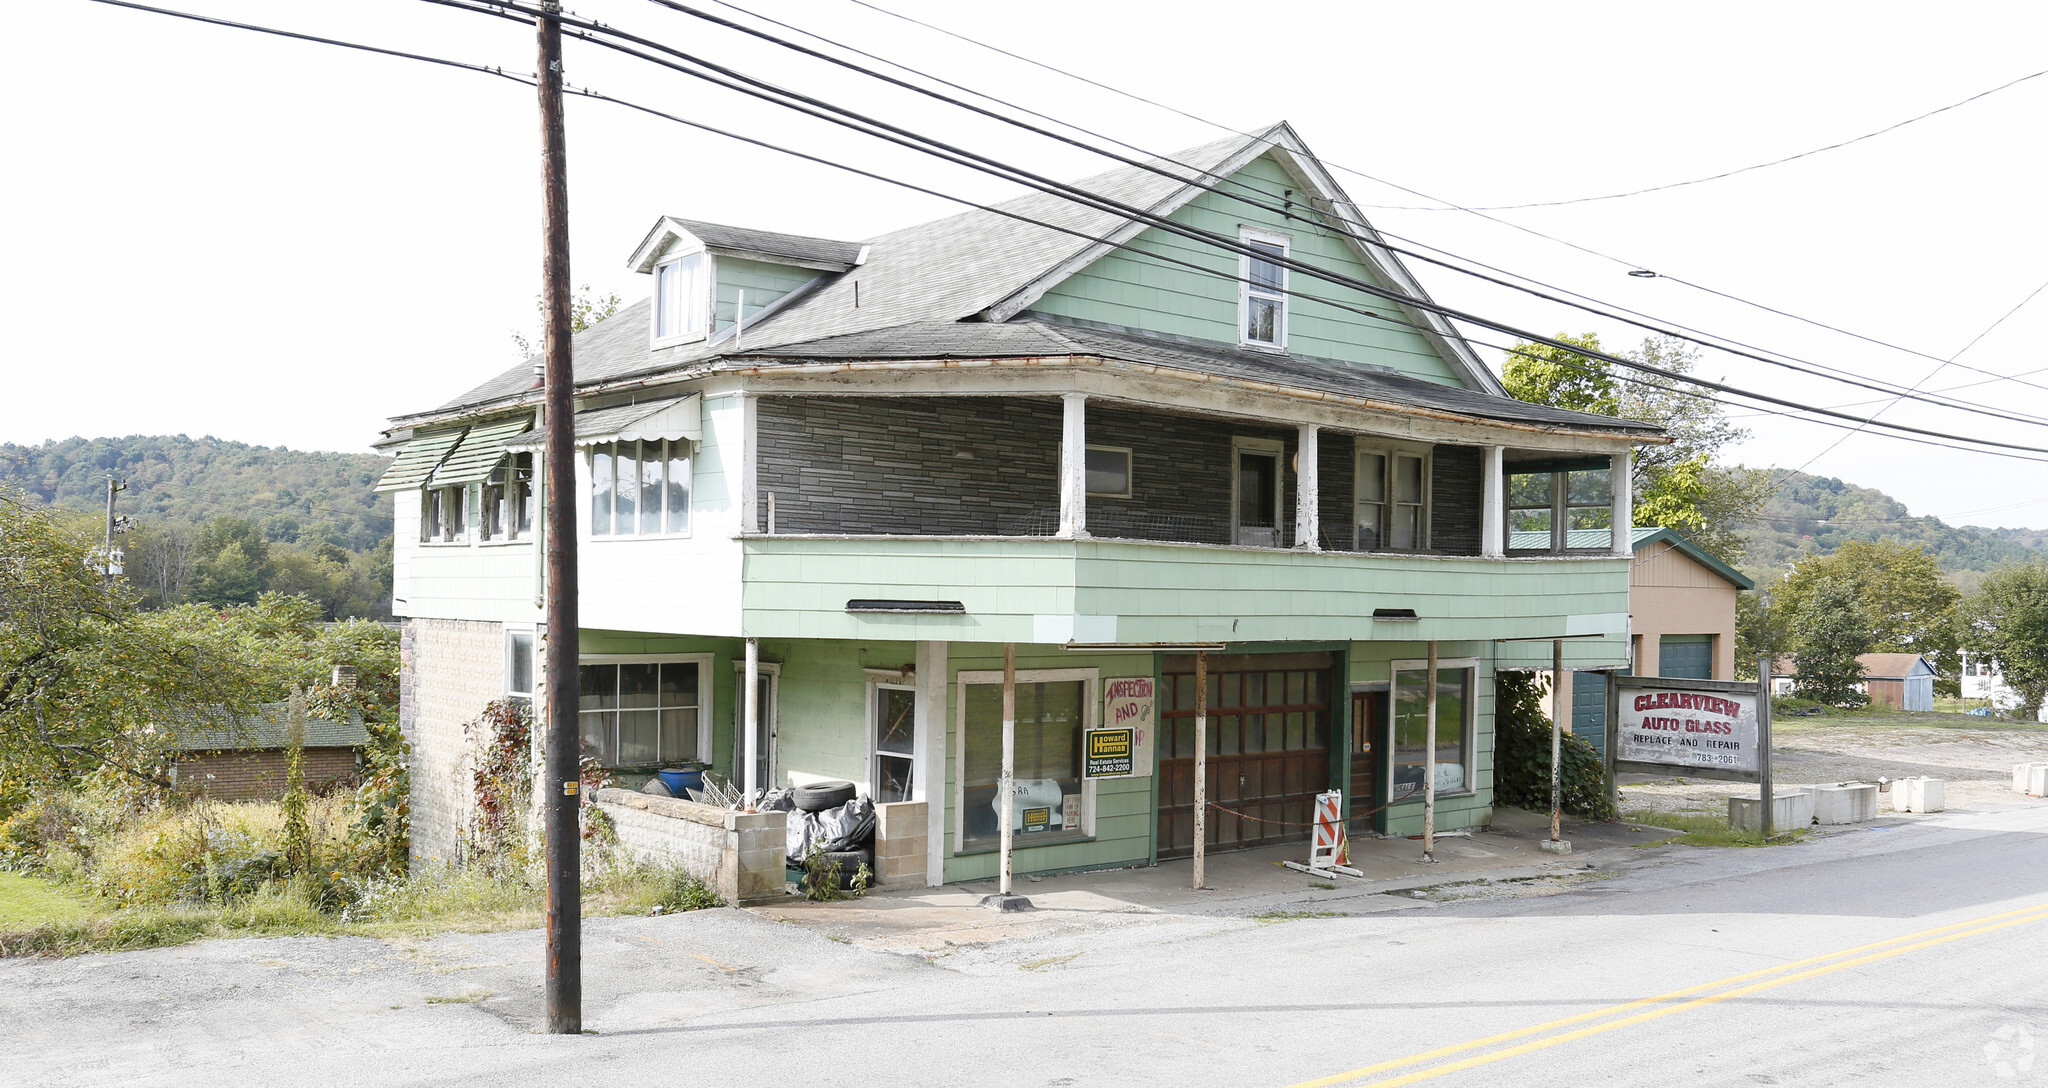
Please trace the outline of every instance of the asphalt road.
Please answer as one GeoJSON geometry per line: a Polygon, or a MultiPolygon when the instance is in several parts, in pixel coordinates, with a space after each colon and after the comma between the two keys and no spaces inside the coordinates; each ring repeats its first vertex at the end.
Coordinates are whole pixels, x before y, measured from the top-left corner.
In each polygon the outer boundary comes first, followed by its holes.
{"type": "Polygon", "coordinates": [[[2048,1085],[2048,807],[1849,832],[1770,851],[1663,848],[1604,878],[1541,886],[1558,894],[1416,903],[1354,916],[1279,920],[1186,916],[924,958],[867,951],[737,911],[593,922],[587,935],[587,1018],[596,1035],[551,1037],[532,1032],[538,1013],[538,938],[530,933],[450,937],[403,947],[361,939],[236,941],[60,961],[0,961],[0,1083],[30,1085],[431,1085],[508,1084],[1187,1086],[1486,1085],[2048,1085]]]}

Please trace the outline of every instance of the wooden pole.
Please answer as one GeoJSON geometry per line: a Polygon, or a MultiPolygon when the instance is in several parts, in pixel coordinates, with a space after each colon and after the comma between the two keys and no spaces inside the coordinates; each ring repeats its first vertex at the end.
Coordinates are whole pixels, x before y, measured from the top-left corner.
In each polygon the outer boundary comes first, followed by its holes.
{"type": "Polygon", "coordinates": [[[1555,842],[1561,839],[1561,782],[1560,769],[1562,728],[1568,709],[1565,699],[1567,673],[1564,666],[1564,640],[1553,640],[1552,738],[1550,768],[1551,822],[1550,841],[1555,842]]]}
{"type": "Polygon", "coordinates": [[[1767,838],[1774,833],[1774,786],[1771,753],[1772,706],[1771,675],[1773,659],[1765,655],[1758,661],[1759,683],[1757,714],[1757,734],[1759,777],[1763,835],[1767,838]]]}
{"type": "Polygon", "coordinates": [[[537,87],[541,121],[544,230],[543,268],[545,469],[547,562],[547,712],[544,828],[547,846],[545,1030],[553,1034],[581,1034],[580,861],[580,732],[578,725],[580,634],[574,468],[571,336],[571,290],[559,6],[550,2],[536,19],[538,42],[537,87]]]}
{"type": "Polygon", "coordinates": [[[1439,657],[1437,641],[1431,640],[1427,644],[1425,717],[1425,761],[1423,847],[1425,861],[1433,862],[1436,767],[1439,657]]]}
{"type": "Polygon", "coordinates": [[[1192,889],[1199,890],[1205,888],[1206,810],[1208,806],[1206,778],[1207,762],[1206,756],[1207,666],[1205,650],[1197,650],[1195,669],[1196,705],[1194,793],[1193,863],[1192,889]]]}
{"type": "Polygon", "coordinates": [[[1006,643],[1004,650],[1004,671],[1002,701],[1002,760],[1000,790],[1002,812],[1000,822],[1000,868],[999,893],[1004,896],[1011,895],[1013,867],[1013,825],[1015,818],[1015,712],[1016,656],[1014,643],[1006,643]]]}
{"type": "Polygon", "coordinates": [[[746,638],[744,651],[743,736],[742,748],[744,761],[741,771],[741,781],[744,792],[751,797],[766,786],[761,780],[761,761],[764,753],[759,730],[760,721],[758,639],[746,638]]]}

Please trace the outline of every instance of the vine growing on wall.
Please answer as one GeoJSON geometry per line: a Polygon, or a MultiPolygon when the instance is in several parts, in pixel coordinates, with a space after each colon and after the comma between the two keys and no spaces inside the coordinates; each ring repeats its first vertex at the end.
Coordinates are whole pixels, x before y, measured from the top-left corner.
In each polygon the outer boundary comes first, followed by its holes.
{"type": "Polygon", "coordinates": [[[465,724],[463,733],[476,754],[472,775],[473,805],[466,846],[470,862],[493,866],[521,867],[526,859],[526,814],[531,792],[530,756],[532,741],[532,718],[525,700],[501,698],[486,705],[475,721],[465,724]]]}

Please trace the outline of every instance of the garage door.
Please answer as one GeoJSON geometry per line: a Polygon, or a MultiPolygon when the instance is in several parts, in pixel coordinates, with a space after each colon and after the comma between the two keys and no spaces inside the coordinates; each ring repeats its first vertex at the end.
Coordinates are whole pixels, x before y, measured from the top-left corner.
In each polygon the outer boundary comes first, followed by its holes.
{"type": "Polygon", "coordinates": [[[1713,640],[1710,635],[1666,635],[1660,639],[1659,675],[1668,678],[1695,679],[1712,679],[1713,640]]]}
{"type": "Polygon", "coordinates": [[[1604,752],[1606,725],[1606,674],[1601,672],[1573,672],[1572,677],[1572,732],[1588,741],[1598,750],[1604,752]]]}
{"type": "MultiPolygon", "coordinates": [[[[1330,788],[1331,654],[1209,655],[1207,798],[1213,805],[1206,823],[1207,851],[1218,851],[1307,838],[1316,794],[1330,788]]],[[[1164,659],[1164,696],[1160,719],[1159,857],[1165,859],[1193,854],[1195,719],[1193,657],[1175,655],[1164,659]]]]}

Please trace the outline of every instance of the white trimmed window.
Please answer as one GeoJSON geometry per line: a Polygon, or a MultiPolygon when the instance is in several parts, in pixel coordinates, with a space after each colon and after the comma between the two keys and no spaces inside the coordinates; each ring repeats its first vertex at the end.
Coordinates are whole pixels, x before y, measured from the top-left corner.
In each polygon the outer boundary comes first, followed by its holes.
{"type": "Polygon", "coordinates": [[[1356,490],[1354,528],[1354,549],[1361,551],[1420,551],[1429,548],[1430,457],[1424,448],[1372,447],[1360,445],[1356,455],[1356,490]]]}
{"type": "Polygon", "coordinates": [[[605,767],[651,769],[692,761],[709,761],[711,738],[708,675],[712,655],[584,658],[580,664],[579,724],[583,751],[605,767]]]}
{"type": "Polygon", "coordinates": [[[505,631],[506,645],[505,680],[504,687],[506,695],[531,701],[534,695],[535,686],[537,638],[533,628],[509,628],[505,631]]]}
{"type": "Polygon", "coordinates": [[[422,493],[421,534],[420,538],[423,543],[462,543],[466,541],[468,487],[463,486],[424,489],[422,493]]]}
{"type": "MultiPolygon", "coordinates": [[[[1016,688],[1014,751],[1015,792],[1010,814],[1015,849],[1089,838],[1095,834],[1095,782],[1082,778],[1082,743],[1100,705],[1098,671],[1091,669],[1018,670],[1016,688]]],[[[1002,761],[1002,672],[965,670],[958,675],[958,731],[962,741],[959,777],[955,784],[955,834],[960,853],[996,848],[1002,827],[999,788],[1002,761]]]]}
{"type": "Polygon", "coordinates": [[[518,453],[504,458],[483,485],[480,538],[486,541],[515,541],[530,536],[532,531],[534,454],[518,453]]]}
{"type": "Polygon", "coordinates": [[[709,306],[705,254],[698,252],[660,263],[655,270],[654,312],[652,326],[652,339],[656,345],[700,339],[705,336],[709,306]]]}
{"type": "MultiPolygon", "coordinates": [[[[1472,757],[1475,749],[1477,658],[1440,660],[1438,672],[1436,746],[1434,766],[1437,795],[1468,792],[1477,788],[1472,757]]],[[[1393,745],[1391,799],[1420,803],[1429,771],[1427,665],[1424,660],[1393,661],[1393,745]]]]}
{"type": "Polygon", "coordinates": [[[680,535],[689,533],[692,471],[691,443],[687,440],[649,440],[599,443],[589,448],[590,489],[589,532],[594,536],[633,536],[680,535]]]}
{"type": "Polygon", "coordinates": [[[1289,255],[1290,240],[1286,236],[1247,230],[1241,233],[1241,242],[1253,252],[1240,257],[1240,322],[1241,344],[1285,349],[1287,340],[1288,296],[1288,270],[1282,263],[1289,255]]]}

